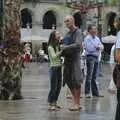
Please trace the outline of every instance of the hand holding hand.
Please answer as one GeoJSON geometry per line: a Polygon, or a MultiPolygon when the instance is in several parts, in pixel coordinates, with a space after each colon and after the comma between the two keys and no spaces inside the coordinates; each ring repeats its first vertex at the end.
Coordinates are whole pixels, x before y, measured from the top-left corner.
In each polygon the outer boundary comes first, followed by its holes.
{"type": "Polygon", "coordinates": [[[66,49],[68,47],[65,45],[60,45],[60,48],[62,51],[66,49]]]}

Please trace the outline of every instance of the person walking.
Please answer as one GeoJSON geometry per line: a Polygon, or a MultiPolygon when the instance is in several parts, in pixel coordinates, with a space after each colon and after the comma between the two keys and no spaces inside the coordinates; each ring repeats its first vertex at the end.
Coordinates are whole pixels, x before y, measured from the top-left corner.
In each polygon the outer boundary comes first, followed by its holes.
{"type": "MultiPolygon", "coordinates": [[[[111,49],[110,58],[110,63],[111,73],[112,73],[113,73],[113,72],[115,65],[114,55],[115,51],[115,45],[114,43],[111,49]]],[[[116,93],[117,90],[113,80],[113,76],[112,78],[113,74],[110,75],[112,76],[109,78],[111,78],[108,88],[108,92],[111,93],[116,93]]]]}
{"type": "Polygon", "coordinates": [[[54,30],[50,35],[48,43],[48,54],[50,62],[50,91],[48,96],[49,110],[57,110],[58,108],[62,108],[61,107],[57,105],[57,101],[60,93],[61,87],[61,64],[62,66],[61,59],[61,55],[62,51],[60,51],[59,42],[59,41],[61,37],[60,33],[58,32],[60,31],[54,30]]]}
{"type": "Polygon", "coordinates": [[[97,75],[98,70],[98,66],[99,60],[98,62],[100,52],[103,48],[103,46],[100,40],[96,35],[97,29],[96,31],[96,26],[92,25],[89,25],[88,28],[88,34],[85,38],[84,42],[84,46],[86,58],[87,73],[86,77],[85,86],[85,96],[86,98],[90,98],[91,97],[91,93],[92,91],[92,96],[95,97],[101,97],[101,95],[100,95],[98,86],[96,82],[98,74],[97,75]]]}
{"type": "Polygon", "coordinates": [[[63,49],[63,53],[62,54],[64,57],[64,65],[63,78],[64,84],[66,83],[70,90],[72,95],[72,103],[73,105],[68,109],[71,111],[77,111],[81,109],[80,104],[81,85],[81,84],[83,81],[83,77],[81,68],[80,63],[80,57],[82,53],[83,49],[82,42],[83,40],[81,30],[75,26],[75,24],[73,16],[69,15],[64,18],[64,22],[66,26],[69,30],[69,32],[65,35],[61,49],[63,49]]]}
{"type": "Polygon", "coordinates": [[[116,113],[115,120],[120,120],[120,16],[117,16],[115,19],[114,25],[117,30],[117,36],[115,46],[115,60],[116,64],[114,69],[113,72],[113,79],[117,89],[117,104],[116,113]]]}

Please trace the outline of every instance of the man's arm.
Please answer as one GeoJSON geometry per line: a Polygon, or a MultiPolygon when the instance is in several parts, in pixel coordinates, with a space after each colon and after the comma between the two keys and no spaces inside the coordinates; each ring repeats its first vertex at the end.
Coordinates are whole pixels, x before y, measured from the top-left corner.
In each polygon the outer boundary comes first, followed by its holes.
{"type": "Polygon", "coordinates": [[[120,63],[120,48],[116,48],[115,53],[115,61],[118,63],[120,63]]]}
{"type": "MultiPolygon", "coordinates": [[[[81,51],[81,52],[83,51],[82,42],[83,42],[83,37],[82,37],[81,31],[79,30],[74,33],[76,35],[76,37],[74,41],[76,42],[72,44],[69,45],[66,45],[64,46],[64,51],[73,52],[77,50],[81,51]]],[[[75,36],[73,35],[73,36],[75,36]]],[[[74,39],[74,38],[73,39],[74,39]]]]}
{"type": "Polygon", "coordinates": [[[118,63],[120,63],[120,33],[118,33],[117,36],[117,40],[115,44],[115,56],[114,54],[115,58],[115,61],[118,63]]]}

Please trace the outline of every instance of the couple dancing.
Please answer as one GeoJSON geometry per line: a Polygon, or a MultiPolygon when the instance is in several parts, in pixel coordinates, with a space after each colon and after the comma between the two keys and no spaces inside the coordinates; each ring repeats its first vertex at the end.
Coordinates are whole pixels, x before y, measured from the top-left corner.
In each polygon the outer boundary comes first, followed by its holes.
{"type": "Polygon", "coordinates": [[[77,111],[81,109],[80,104],[81,85],[81,84],[83,81],[83,77],[81,68],[80,63],[80,56],[82,53],[83,49],[82,44],[83,40],[81,31],[75,25],[74,19],[73,16],[69,15],[64,18],[64,22],[69,31],[64,38],[60,46],[60,40],[61,36],[59,32],[60,31],[54,30],[50,35],[48,45],[48,52],[50,63],[50,91],[48,96],[49,110],[54,110],[62,108],[56,104],[60,93],[62,80],[61,79],[62,75],[61,74],[62,65],[61,60],[61,56],[65,57],[64,58],[64,64],[63,79],[63,83],[65,86],[65,82],[66,83],[70,90],[72,94],[72,106],[68,109],[71,111],[77,111]]]}

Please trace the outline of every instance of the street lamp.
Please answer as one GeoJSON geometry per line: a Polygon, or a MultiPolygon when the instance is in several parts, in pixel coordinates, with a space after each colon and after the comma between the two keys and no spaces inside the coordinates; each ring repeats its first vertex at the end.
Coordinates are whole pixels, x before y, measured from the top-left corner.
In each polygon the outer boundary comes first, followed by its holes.
{"type": "Polygon", "coordinates": [[[101,13],[101,9],[103,6],[103,4],[106,4],[106,0],[96,0],[97,8],[97,25],[98,31],[98,35],[100,38],[101,40],[102,34],[102,19],[101,21],[102,17],[101,13]]]}

